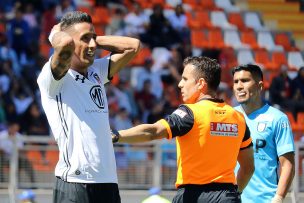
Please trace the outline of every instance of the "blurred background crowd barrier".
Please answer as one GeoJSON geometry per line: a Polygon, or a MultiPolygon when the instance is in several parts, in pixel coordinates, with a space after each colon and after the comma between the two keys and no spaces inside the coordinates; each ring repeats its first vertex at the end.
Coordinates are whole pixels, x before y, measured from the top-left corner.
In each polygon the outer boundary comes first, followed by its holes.
{"type": "MultiPolygon", "coordinates": [[[[2,195],[6,193],[6,198],[13,203],[18,202],[16,198],[21,190],[27,189],[38,190],[45,190],[50,195],[53,187],[53,183],[55,179],[54,171],[58,158],[58,149],[56,143],[52,137],[27,136],[20,139],[11,138],[13,144],[11,153],[8,158],[5,152],[0,150],[0,190],[5,192],[0,193],[0,203],[2,195]],[[24,144],[22,148],[17,145],[21,140],[24,144]]],[[[168,141],[166,139],[142,144],[131,145],[119,144],[115,144],[115,151],[119,184],[121,190],[147,190],[152,187],[156,186],[160,188],[164,191],[175,192],[174,186],[176,175],[176,153],[174,140],[168,141]]],[[[304,143],[296,142],[296,173],[292,189],[288,197],[295,200],[289,202],[300,202],[301,195],[304,191],[304,143]]]]}

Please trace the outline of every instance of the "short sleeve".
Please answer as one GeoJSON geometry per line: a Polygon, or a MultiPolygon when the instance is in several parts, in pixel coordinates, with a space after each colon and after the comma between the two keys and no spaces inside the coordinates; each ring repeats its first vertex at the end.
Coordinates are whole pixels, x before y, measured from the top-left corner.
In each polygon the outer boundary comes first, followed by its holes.
{"type": "Polygon", "coordinates": [[[247,125],[246,123],[246,126],[245,133],[241,144],[241,148],[240,146],[241,150],[242,150],[247,148],[253,146],[252,141],[252,139],[250,135],[250,131],[247,125]]]}
{"type": "Polygon", "coordinates": [[[177,136],[182,136],[188,133],[192,128],[194,124],[194,116],[192,112],[187,106],[183,105],[182,105],[177,109],[170,115],[167,118],[160,120],[167,129],[169,135],[169,139],[173,138],[177,136]]]}
{"type": "Polygon", "coordinates": [[[290,124],[288,119],[286,115],[284,115],[278,120],[277,120],[275,128],[275,142],[277,150],[277,155],[280,156],[289,152],[294,152],[295,150],[294,141],[292,132],[290,124]]]}
{"type": "Polygon", "coordinates": [[[64,79],[64,77],[59,80],[55,80],[55,77],[54,79],[51,69],[51,64],[50,66],[51,57],[48,62],[44,65],[37,79],[37,82],[39,87],[42,94],[46,94],[50,96],[51,97],[55,96],[59,91],[63,83],[64,79]]]}
{"type": "Polygon", "coordinates": [[[107,56],[99,59],[94,60],[92,67],[94,67],[95,71],[99,73],[102,79],[103,83],[104,84],[108,83],[112,78],[109,78],[110,66],[110,55],[107,56]]]}

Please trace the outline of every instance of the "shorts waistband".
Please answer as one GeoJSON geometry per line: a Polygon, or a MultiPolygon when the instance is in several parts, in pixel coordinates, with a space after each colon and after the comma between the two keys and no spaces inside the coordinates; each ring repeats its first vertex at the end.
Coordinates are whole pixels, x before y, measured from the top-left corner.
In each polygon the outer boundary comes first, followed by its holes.
{"type": "Polygon", "coordinates": [[[113,185],[119,185],[116,183],[89,183],[75,182],[69,182],[64,180],[59,176],[55,176],[59,181],[64,182],[70,184],[74,184],[89,185],[110,185],[108,186],[113,185]]]}
{"type": "Polygon", "coordinates": [[[237,190],[238,188],[238,186],[231,183],[210,183],[208,184],[204,184],[200,185],[196,184],[187,184],[181,185],[177,187],[179,189],[181,188],[192,189],[211,190],[237,190]]]}

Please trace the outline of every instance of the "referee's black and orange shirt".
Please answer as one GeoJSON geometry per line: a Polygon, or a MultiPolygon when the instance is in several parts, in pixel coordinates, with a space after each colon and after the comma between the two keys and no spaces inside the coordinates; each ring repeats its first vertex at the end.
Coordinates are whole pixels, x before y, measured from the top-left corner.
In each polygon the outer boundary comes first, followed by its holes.
{"type": "Polygon", "coordinates": [[[193,104],[185,104],[181,106],[165,119],[159,120],[166,128],[169,135],[168,140],[176,137],[177,149],[177,163],[178,169],[177,174],[176,187],[186,184],[206,184],[214,182],[219,183],[231,183],[236,184],[236,179],[234,173],[235,168],[239,151],[248,147],[252,146],[252,141],[250,136],[250,132],[245,122],[243,115],[219,99],[205,99],[193,104]]]}

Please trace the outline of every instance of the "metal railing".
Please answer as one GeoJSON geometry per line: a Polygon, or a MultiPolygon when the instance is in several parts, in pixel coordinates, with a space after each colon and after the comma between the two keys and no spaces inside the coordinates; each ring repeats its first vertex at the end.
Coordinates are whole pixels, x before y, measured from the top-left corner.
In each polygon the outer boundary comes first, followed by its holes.
{"type": "MultiPolygon", "coordinates": [[[[58,158],[58,147],[54,140],[51,136],[24,136],[21,138],[24,143],[24,147],[18,150],[16,137],[11,138],[13,143],[13,149],[8,157],[5,153],[0,150],[0,188],[8,189],[10,198],[10,202],[16,202],[16,191],[19,189],[33,188],[52,189],[55,180],[54,171],[58,158]]],[[[174,189],[176,173],[176,162],[175,141],[170,141],[163,140],[140,144],[132,145],[114,144],[117,166],[117,170],[120,189],[148,189],[153,186],[158,186],[164,189],[174,189]]]]}
{"type": "MultiPolygon", "coordinates": [[[[174,185],[176,176],[176,153],[174,141],[161,140],[142,144],[130,145],[115,144],[115,151],[119,184],[120,189],[132,190],[137,189],[146,190],[153,186],[161,187],[164,190],[171,190],[175,189],[174,185]]],[[[53,138],[49,136],[24,136],[23,140],[25,144],[22,149],[17,149],[16,140],[13,139],[14,146],[10,157],[6,157],[4,153],[0,151],[0,188],[8,189],[11,203],[16,202],[15,198],[18,189],[33,188],[52,189],[55,180],[54,171],[58,158],[58,148],[53,138]]],[[[304,143],[296,142],[296,173],[292,188],[293,202],[297,202],[299,192],[304,192],[304,143]]]]}

